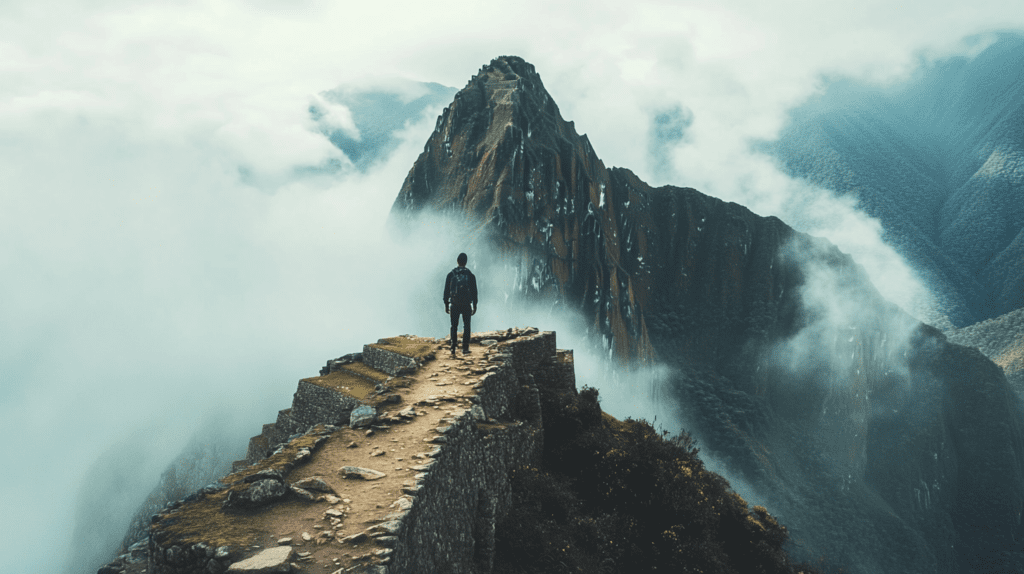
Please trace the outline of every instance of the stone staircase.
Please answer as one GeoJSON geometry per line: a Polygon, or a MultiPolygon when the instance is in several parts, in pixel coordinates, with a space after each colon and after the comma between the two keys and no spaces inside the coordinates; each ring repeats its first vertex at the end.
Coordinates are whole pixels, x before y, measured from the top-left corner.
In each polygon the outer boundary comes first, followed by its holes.
{"type": "Polygon", "coordinates": [[[290,408],[279,411],[276,422],[263,425],[261,433],[250,439],[245,459],[233,463],[232,470],[236,471],[253,464],[265,458],[290,439],[319,424],[340,426],[348,424],[351,411],[361,405],[377,406],[388,401],[388,388],[394,381],[412,373],[426,360],[433,357],[429,346],[404,337],[381,339],[376,343],[364,345],[362,353],[351,353],[329,361],[320,371],[320,376],[300,380],[290,408]]]}

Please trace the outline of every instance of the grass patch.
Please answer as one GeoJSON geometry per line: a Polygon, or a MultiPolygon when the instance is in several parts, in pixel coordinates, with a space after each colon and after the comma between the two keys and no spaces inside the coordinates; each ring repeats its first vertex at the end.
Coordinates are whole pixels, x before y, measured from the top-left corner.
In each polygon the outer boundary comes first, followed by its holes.
{"type": "MultiPolygon", "coordinates": [[[[264,534],[256,525],[258,517],[267,509],[282,504],[294,503],[284,500],[257,509],[222,508],[230,492],[244,488],[243,478],[260,471],[271,469],[281,471],[287,481],[289,472],[293,469],[295,456],[301,448],[315,449],[317,436],[306,435],[297,438],[286,445],[282,451],[267,458],[254,465],[228,475],[219,480],[229,488],[216,493],[201,495],[192,500],[188,500],[175,510],[163,515],[159,523],[154,525],[153,534],[162,542],[166,540],[183,547],[202,542],[215,547],[222,546],[241,547],[248,546],[253,539],[264,534]]],[[[321,426],[314,430],[322,430],[321,426]]]]}
{"type": "Polygon", "coordinates": [[[388,374],[370,367],[361,362],[356,362],[343,366],[342,369],[370,380],[376,384],[383,383],[389,378],[388,374]]]}
{"type": "Polygon", "coordinates": [[[221,507],[227,497],[227,490],[214,494],[208,495],[197,501],[183,505],[177,512],[172,512],[164,516],[152,533],[158,540],[169,539],[175,545],[184,547],[203,542],[215,547],[224,546],[235,548],[248,546],[261,533],[255,532],[252,524],[253,518],[260,514],[260,509],[234,510],[227,511],[221,507]]]}
{"type": "Polygon", "coordinates": [[[421,339],[406,337],[393,337],[379,340],[378,343],[367,345],[370,347],[394,352],[401,355],[419,360],[433,358],[434,354],[434,342],[421,339]]]}
{"type": "Polygon", "coordinates": [[[361,363],[353,363],[344,366],[340,369],[327,375],[303,379],[303,381],[346,394],[360,400],[365,400],[375,393],[376,385],[384,382],[389,378],[387,374],[373,369],[361,363]]]}

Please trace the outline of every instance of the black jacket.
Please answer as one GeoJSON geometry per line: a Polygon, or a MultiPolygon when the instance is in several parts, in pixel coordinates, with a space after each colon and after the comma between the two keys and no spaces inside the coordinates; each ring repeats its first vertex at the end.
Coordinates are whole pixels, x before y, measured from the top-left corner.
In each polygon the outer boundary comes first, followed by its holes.
{"type": "Polygon", "coordinates": [[[446,279],[443,298],[446,308],[449,304],[458,305],[467,305],[471,303],[475,309],[477,305],[477,286],[475,277],[469,269],[464,267],[457,267],[448,274],[446,279]],[[457,299],[453,299],[452,294],[452,282],[455,273],[465,273],[469,275],[469,293],[464,298],[461,294],[457,299]]]}

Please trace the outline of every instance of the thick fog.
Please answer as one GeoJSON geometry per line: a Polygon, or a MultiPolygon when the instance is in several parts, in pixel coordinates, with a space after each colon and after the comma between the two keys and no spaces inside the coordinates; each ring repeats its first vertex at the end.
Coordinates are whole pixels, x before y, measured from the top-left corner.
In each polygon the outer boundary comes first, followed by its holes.
{"type": "MultiPolygon", "coordinates": [[[[323,362],[383,336],[405,333],[442,335],[446,330],[438,283],[460,249],[482,262],[478,245],[451,245],[443,234],[404,245],[386,234],[386,215],[450,88],[460,88],[480,66],[499,54],[516,54],[535,64],[565,117],[587,134],[605,164],[630,167],[647,181],[691,186],[831,238],[865,265],[883,294],[910,308],[925,298],[922,289],[854,205],[785,177],[748,143],[775,135],[787,111],[835,76],[896,83],[922,61],[981,49],[989,29],[1024,26],[1022,13],[1004,2],[830,3],[827,8],[798,3],[731,2],[595,4],[582,12],[545,3],[445,5],[405,2],[351,5],[316,2],[62,2],[11,0],[0,6],[0,388],[0,432],[9,447],[0,483],[0,535],[10,573],[94,571],[118,543],[131,515],[168,465],[200,435],[211,451],[241,457],[246,439],[289,404],[297,379],[314,374],[323,362]]],[[[581,348],[577,355],[580,383],[600,382],[607,411],[680,424],[658,399],[659,372],[641,373],[631,386],[610,384],[617,376],[581,348]]],[[[578,319],[543,309],[509,310],[498,296],[508,277],[484,274],[479,329],[531,324],[559,331],[560,347],[586,346],[578,319]]]]}

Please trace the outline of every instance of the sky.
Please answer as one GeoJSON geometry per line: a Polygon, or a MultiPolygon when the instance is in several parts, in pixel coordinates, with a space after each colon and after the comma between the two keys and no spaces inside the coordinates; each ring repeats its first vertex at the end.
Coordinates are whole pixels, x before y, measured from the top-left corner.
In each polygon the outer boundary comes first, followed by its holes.
{"type": "MultiPolygon", "coordinates": [[[[908,309],[922,298],[922,287],[879,237],[879,227],[852,204],[783,176],[768,159],[750,152],[750,140],[774,138],[790,109],[821,90],[830,77],[897,83],[923,63],[951,55],[977,53],[995,30],[1024,28],[1024,11],[1012,1],[672,2],[395,2],[245,1],[5,1],[0,8],[0,436],[6,437],[8,462],[0,476],[0,542],[13,558],[4,570],[14,573],[95,571],[99,564],[70,564],[75,525],[89,520],[77,509],[113,484],[122,495],[110,515],[123,518],[200,428],[219,423],[218,439],[244,451],[245,440],[288,405],[297,379],[315,374],[324,362],[382,337],[405,333],[441,336],[447,320],[427,286],[453,260],[443,232],[410,246],[396,243],[383,229],[390,205],[433,126],[441,106],[429,106],[394,133],[396,144],[371,165],[355,165],[324,135],[325,123],[360,138],[349,111],[322,95],[332,89],[390,90],[411,101],[419,81],[460,88],[494,56],[515,54],[534,64],[565,118],[587,135],[604,164],[628,167],[653,185],[674,183],[746,205],[759,214],[798,218],[801,229],[825,236],[855,255],[873,277],[891,277],[879,290],[908,309]],[[314,121],[310,106],[330,107],[329,113],[314,121]]],[[[498,310],[480,313],[480,327],[502,327],[513,318],[498,310]]],[[[578,341],[570,317],[550,318],[566,331],[561,347],[578,341]]]]}

